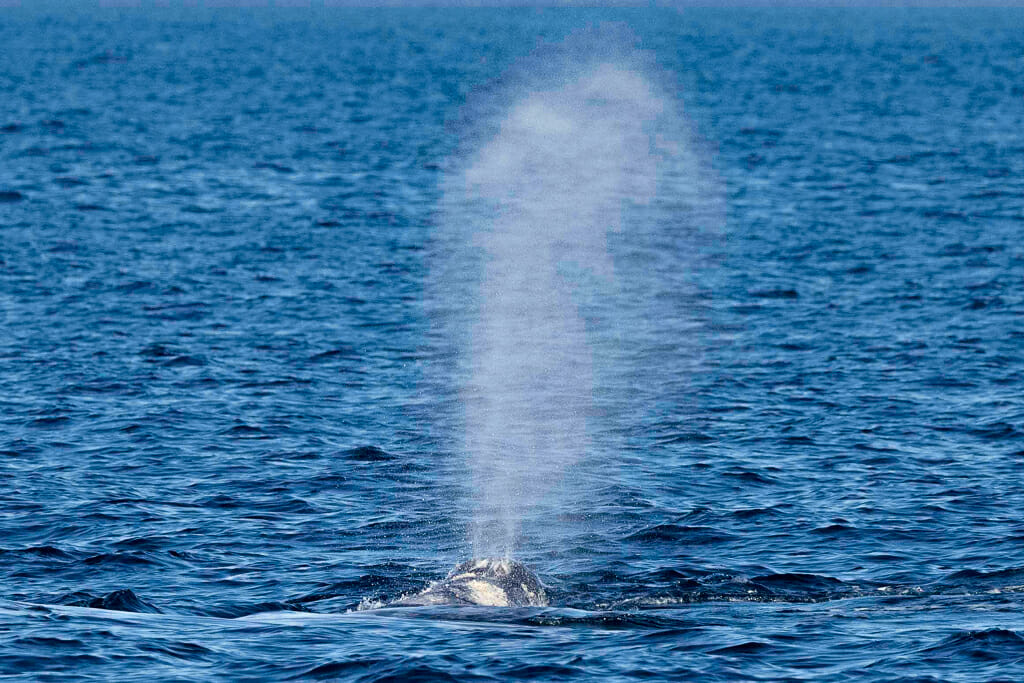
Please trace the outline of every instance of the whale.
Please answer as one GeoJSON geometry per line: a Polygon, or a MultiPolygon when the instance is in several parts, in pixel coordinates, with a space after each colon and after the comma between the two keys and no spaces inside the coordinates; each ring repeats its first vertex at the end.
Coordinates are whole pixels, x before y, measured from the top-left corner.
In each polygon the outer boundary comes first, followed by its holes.
{"type": "Polygon", "coordinates": [[[433,582],[421,592],[399,598],[389,606],[422,606],[445,605],[457,606],[544,607],[549,605],[548,597],[544,587],[536,575],[520,562],[508,559],[471,559],[458,564],[444,579],[433,582]]]}

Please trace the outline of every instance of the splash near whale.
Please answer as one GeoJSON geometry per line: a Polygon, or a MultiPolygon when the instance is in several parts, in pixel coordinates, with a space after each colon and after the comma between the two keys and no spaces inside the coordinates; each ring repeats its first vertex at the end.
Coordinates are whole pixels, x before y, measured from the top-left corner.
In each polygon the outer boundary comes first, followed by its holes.
{"type": "Polygon", "coordinates": [[[594,302],[613,290],[615,265],[609,247],[610,235],[623,230],[623,216],[633,207],[650,201],[656,193],[659,156],[653,122],[665,108],[664,100],[640,71],[614,62],[591,59],[567,64],[562,72],[553,67],[514,90],[480,141],[446,180],[444,204],[437,237],[447,250],[438,267],[450,270],[436,297],[459,359],[461,442],[471,494],[469,532],[474,557],[510,557],[523,550],[525,537],[534,545],[557,543],[545,506],[574,494],[572,474],[591,449],[589,422],[595,414],[594,398],[603,360],[595,332],[594,302]]]}
{"type": "Polygon", "coordinates": [[[392,603],[392,606],[421,606],[444,605],[467,606],[472,605],[506,607],[543,607],[549,605],[549,600],[543,584],[524,564],[507,559],[479,559],[462,562],[453,569],[445,579],[434,582],[420,593],[402,598],[392,603]]]}

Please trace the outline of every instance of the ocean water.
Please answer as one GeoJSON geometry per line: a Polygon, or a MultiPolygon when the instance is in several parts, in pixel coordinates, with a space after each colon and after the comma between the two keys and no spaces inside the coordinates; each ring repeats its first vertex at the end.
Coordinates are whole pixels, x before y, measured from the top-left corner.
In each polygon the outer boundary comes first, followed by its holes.
{"type": "Polygon", "coordinates": [[[1024,670],[1024,10],[156,9],[0,8],[0,675],[14,680],[329,679],[362,680],[1020,680],[1024,670]],[[508,283],[487,279],[488,262],[522,274],[542,262],[551,294],[536,333],[554,344],[553,382],[525,382],[543,398],[529,418],[556,447],[520,454],[473,438],[477,400],[499,395],[502,363],[526,342],[473,356],[474,321],[517,319],[495,302],[508,283]],[[488,525],[493,493],[507,530],[505,549],[536,572],[552,596],[549,608],[388,607],[474,554],[474,529],[488,525]],[[535,260],[535,240],[506,252],[478,236],[524,224],[544,237],[549,200],[560,249],[593,219],[602,233],[582,259],[535,260]],[[452,189],[500,145],[530,155],[490,176],[482,205],[452,189]],[[543,142],[551,129],[591,142],[537,170],[531,161],[557,147],[543,142]],[[514,128],[522,102],[541,102],[557,121],[514,128]],[[584,170],[602,181],[575,195],[584,170]]]}

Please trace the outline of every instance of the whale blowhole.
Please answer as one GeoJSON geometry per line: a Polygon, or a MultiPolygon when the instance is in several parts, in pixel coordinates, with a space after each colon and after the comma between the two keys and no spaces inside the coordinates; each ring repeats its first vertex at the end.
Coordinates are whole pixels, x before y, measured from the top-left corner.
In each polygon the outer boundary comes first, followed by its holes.
{"type": "Polygon", "coordinates": [[[421,592],[410,596],[405,596],[393,602],[391,606],[427,606],[436,605],[518,607],[547,607],[550,603],[545,587],[536,575],[522,563],[511,559],[479,558],[461,562],[452,569],[444,579],[433,582],[421,592]]]}

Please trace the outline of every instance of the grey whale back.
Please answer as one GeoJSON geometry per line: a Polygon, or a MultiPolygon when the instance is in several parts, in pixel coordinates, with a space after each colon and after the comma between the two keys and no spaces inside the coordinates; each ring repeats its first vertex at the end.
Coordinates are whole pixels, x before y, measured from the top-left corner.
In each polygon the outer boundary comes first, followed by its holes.
{"type": "Polygon", "coordinates": [[[394,606],[462,605],[505,606],[511,607],[528,606],[548,606],[548,598],[543,586],[535,574],[521,563],[507,559],[475,559],[460,563],[442,580],[434,582],[418,594],[401,598],[390,604],[394,606]]]}

